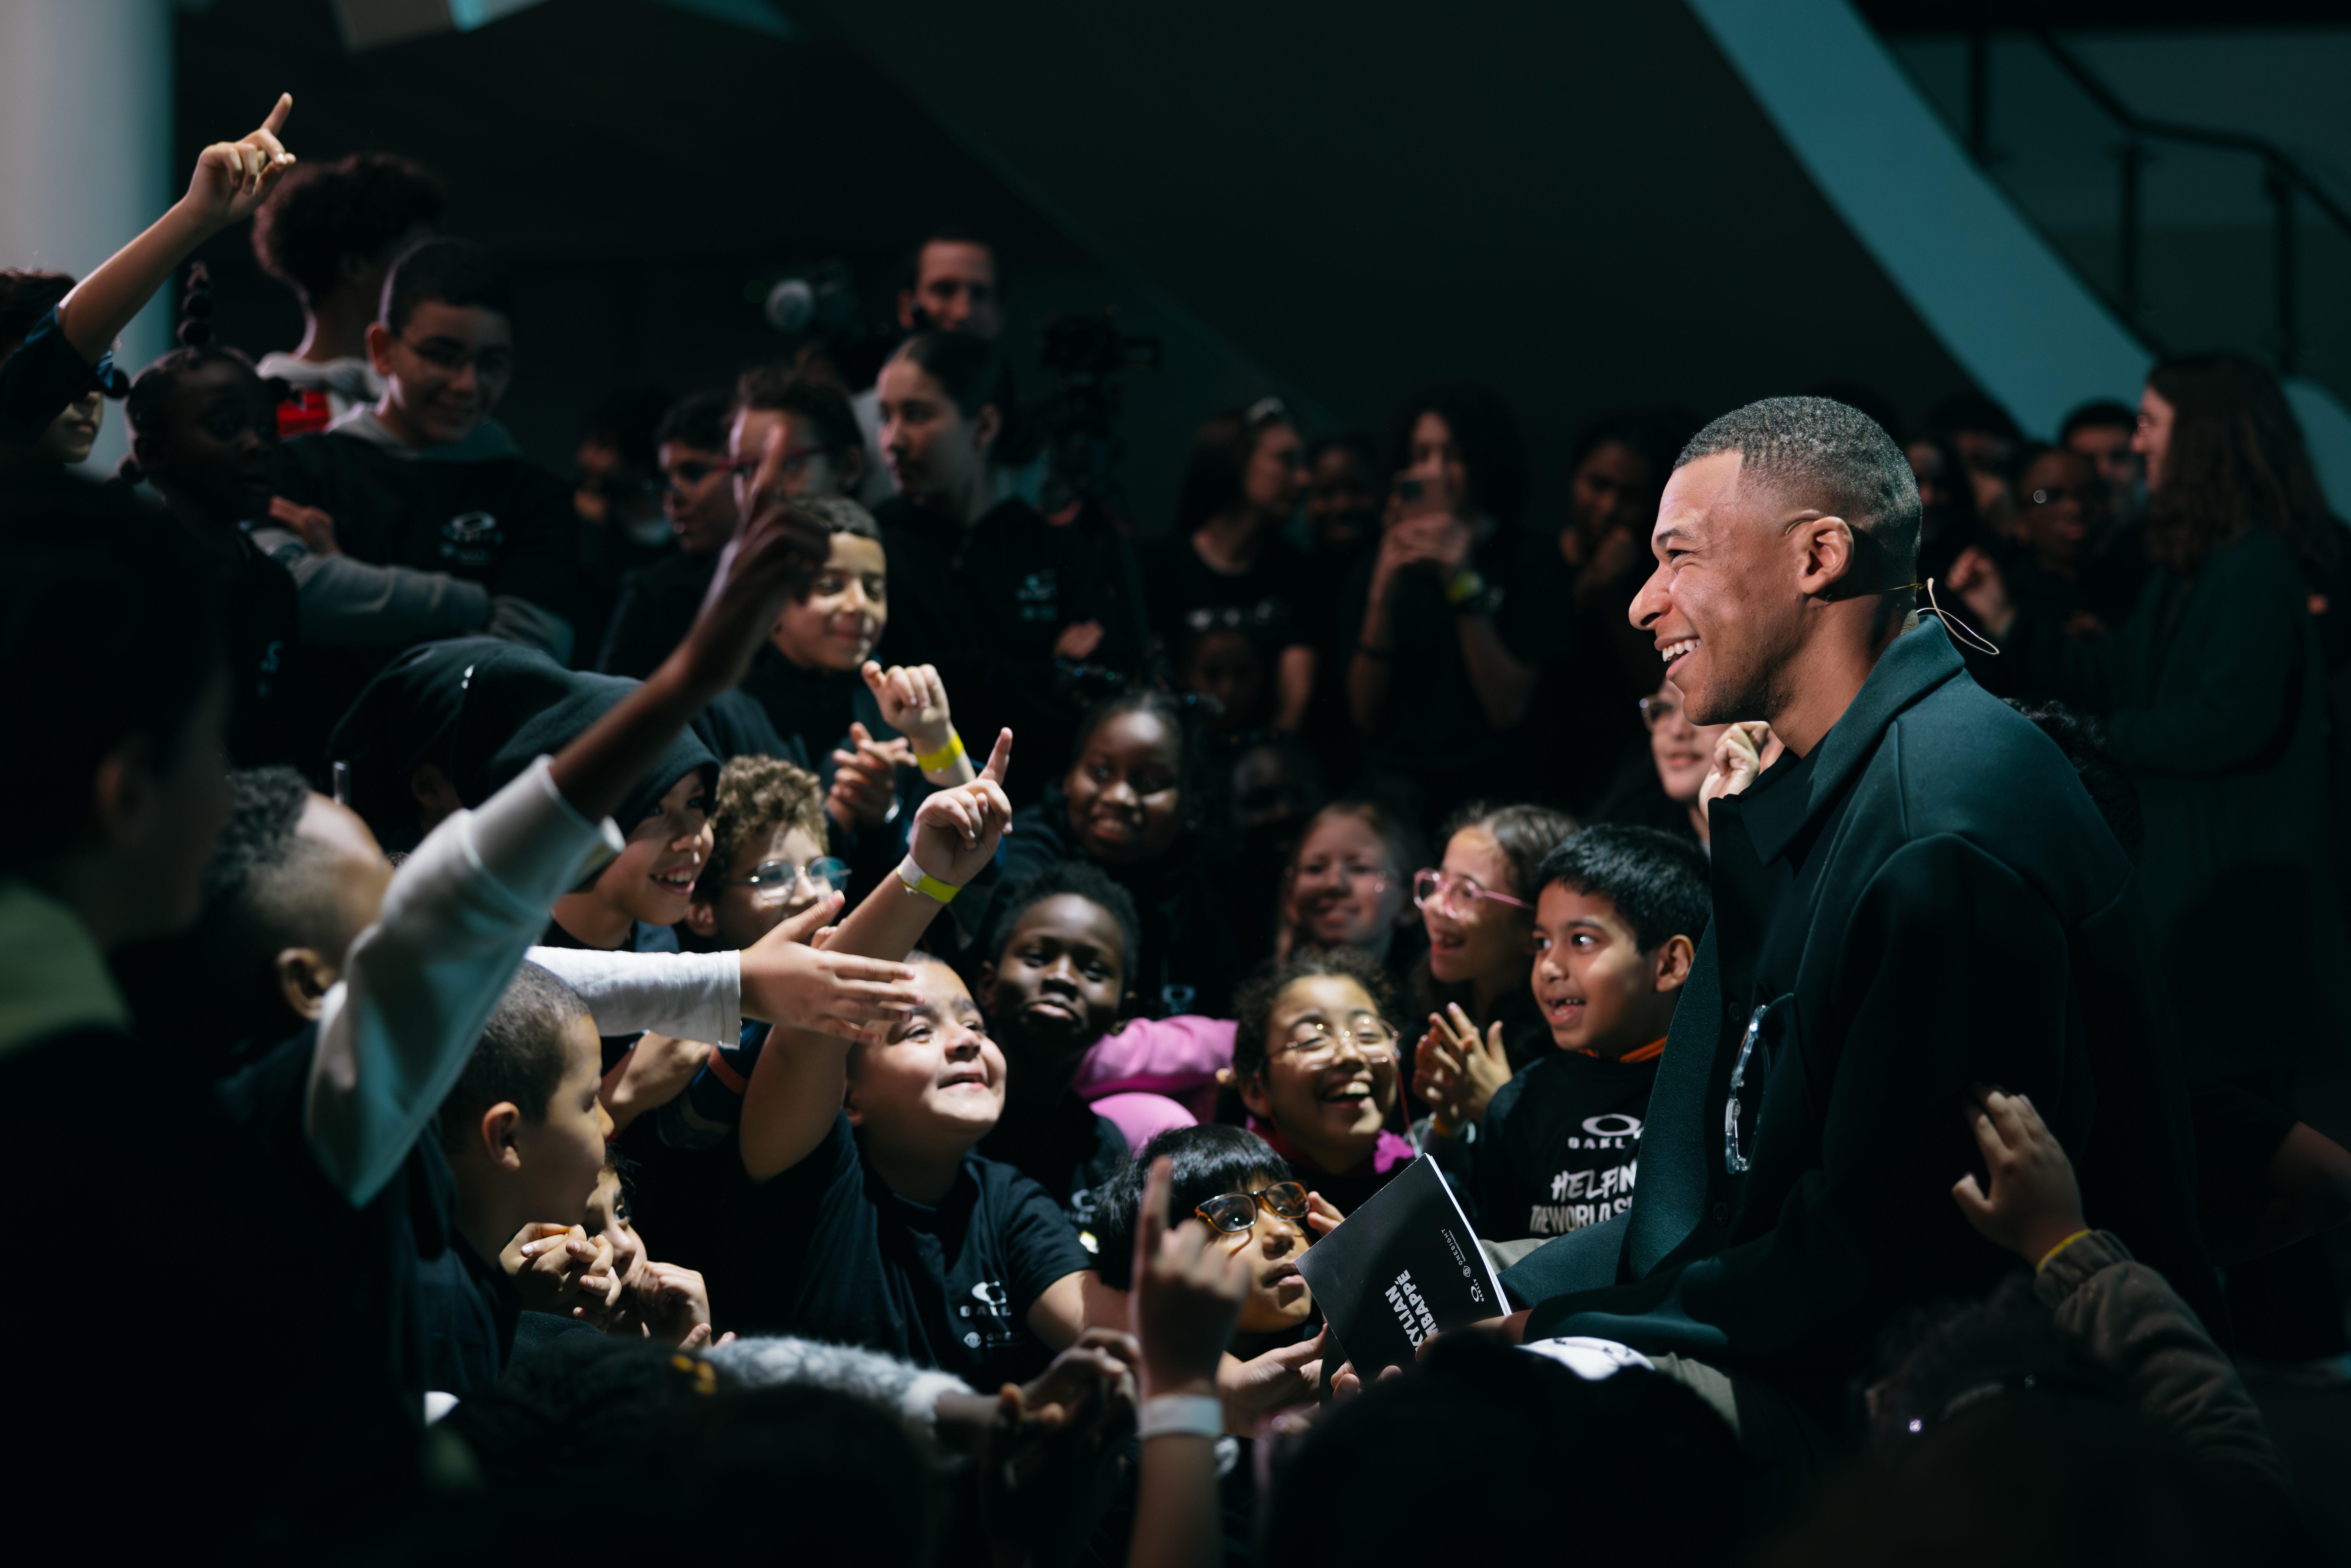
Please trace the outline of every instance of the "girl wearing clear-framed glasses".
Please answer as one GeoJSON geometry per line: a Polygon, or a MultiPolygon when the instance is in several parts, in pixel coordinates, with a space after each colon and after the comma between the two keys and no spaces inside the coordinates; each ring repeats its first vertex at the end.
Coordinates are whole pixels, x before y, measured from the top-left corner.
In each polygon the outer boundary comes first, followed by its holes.
{"type": "MultiPolygon", "coordinates": [[[[1413,893],[1429,939],[1429,957],[1411,992],[1411,1017],[1419,1038],[1411,1070],[1415,1095],[1436,1107],[1450,1107],[1475,1122],[1489,1096],[1515,1072],[1555,1049],[1530,988],[1537,868],[1547,852],[1576,831],[1577,824],[1562,812],[1532,804],[1495,807],[1480,803],[1468,806],[1447,824],[1443,862],[1416,874],[1413,893]],[[1437,1060],[1439,1046],[1458,1074],[1437,1060]]],[[[1437,1121],[1440,1134],[1460,1131],[1454,1116],[1437,1121]]]]}

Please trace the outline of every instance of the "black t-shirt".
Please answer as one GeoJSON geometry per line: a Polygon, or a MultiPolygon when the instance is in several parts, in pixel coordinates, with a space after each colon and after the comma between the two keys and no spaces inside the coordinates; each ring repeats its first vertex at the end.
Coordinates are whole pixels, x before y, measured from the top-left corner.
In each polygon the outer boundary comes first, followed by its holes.
{"type": "Polygon", "coordinates": [[[1249,572],[1234,576],[1217,570],[1203,560],[1188,538],[1180,536],[1157,540],[1143,549],[1142,559],[1151,625],[1172,658],[1181,662],[1191,641],[1214,630],[1238,630],[1250,636],[1270,657],[1290,646],[1316,647],[1322,639],[1319,622],[1322,597],[1311,590],[1308,558],[1283,540],[1271,540],[1249,572]]]}
{"type": "Polygon", "coordinates": [[[1106,519],[1088,514],[1057,526],[1015,497],[999,503],[967,529],[897,497],[876,508],[889,569],[890,618],[876,657],[885,665],[932,664],[946,681],[959,728],[981,761],[999,727],[1009,727],[1019,736],[1022,756],[1050,759],[1050,766],[1015,768],[1007,784],[1016,806],[1028,803],[1071,747],[1086,698],[1061,689],[1054,648],[1065,627],[1099,622],[1105,637],[1086,663],[1131,673],[1140,667],[1139,615],[1127,596],[1124,550],[1132,548],[1106,519]]]}
{"type": "Polygon", "coordinates": [[[298,590],[287,568],[240,535],[235,542],[238,560],[222,589],[223,627],[234,682],[228,746],[230,759],[240,769],[277,763],[291,765],[316,781],[323,771],[326,734],[340,712],[295,712],[308,695],[293,667],[301,660],[298,590]]]}
{"type": "Polygon", "coordinates": [[[1027,1315],[1048,1286],[1092,1264],[1050,1194],[1008,1166],[968,1155],[954,1188],[935,1208],[898,1197],[863,1157],[845,1114],[814,1151],[791,1169],[762,1184],[742,1183],[735,1207],[738,1240],[711,1287],[731,1328],[745,1333],[785,1333],[875,1349],[956,1375],[982,1390],[1037,1376],[1053,1354],[1028,1329],[1027,1315]]]}
{"type": "Polygon", "coordinates": [[[512,1356],[521,1310],[519,1296],[497,1262],[483,1260],[459,1234],[438,1257],[424,1260],[419,1268],[426,1388],[464,1398],[485,1393],[494,1386],[512,1356]]]}
{"type": "Polygon", "coordinates": [[[1491,1240],[1561,1235],[1629,1210],[1635,1182],[1641,1133],[1661,1055],[1633,1064],[1561,1050],[1519,1072],[1493,1096],[1481,1129],[1474,1180],[1481,1235],[1491,1240]]]}
{"type": "MultiPolygon", "coordinates": [[[[472,460],[397,454],[357,434],[331,432],[288,441],[276,490],[298,504],[321,508],[333,517],[340,551],[362,561],[447,574],[480,584],[494,595],[515,596],[576,626],[580,521],[568,486],[528,459],[510,455],[472,460]]],[[[313,663],[335,674],[319,700],[340,716],[398,644],[376,649],[313,650],[313,663]]]]}
{"type": "MultiPolygon", "coordinates": [[[[1531,781],[1496,775],[1498,766],[1526,764],[1528,728],[1546,722],[1540,706],[1516,731],[1500,732],[1489,724],[1467,671],[1457,612],[1434,576],[1412,571],[1396,581],[1391,624],[1391,687],[1382,723],[1363,739],[1364,758],[1375,767],[1416,779],[1480,775],[1479,789],[1503,799],[1531,787],[1531,781]]],[[[1565,568],[1550,542],[1507,526],[1497,529],[1473,551],[1471,564],[1503,597],[1494,618],[1501,641],[1515,659],[1539,666],[1552,664],[1564,653],[1571,618],[1565,568]]],[[[1355,565],[1339,599],[1339,646],[1350,661],[1360,639],[1376,556],[1368,551],[1355,565]]]]}
{"type": "Polygon", "coordinates": [[[595,667],[602,673],[642,679],[651,674],[677,647],[693,623],[715,574],[717,555],[693,556],[679,549],[630,572],[620,583],[618,601],[611,619],[595,667]]]}
{"type": "Polygon", "coordinates": [[[429,1328],[423,1315],[421,1273],[425,1265],[444,1256],[454,1234],[455,1177],[441,1149],[437,1119],[427,1123],[393,1179],[357,1211],[319,1168],[303,1126],[310,1067],[318,1046],[315,1023],[266,1051],[246,1054],[245,1063],[214,1083],[214,1096],[236,1139],[312,1238],[317,1253],[306,1281],[305,1312],[335,1324],[356,1355],[387,1384],[413,1394],[441,1385],[427,1382],[429,1328]]]}
{"type": "Polygon", "coordinates": [[[977,1148],[982,1157],[1008,1165],[1046,1189],[1058,1205],[1090,1255],[1097,1251],[1093,1223],[1095,1194],[1128,1155],[1130,1146],[1119,1127],[1074,1093],[1063,1093],[1042,1127],[1022,1130],[1028,1135],[1014,1137],[1002,1121],[977,1148]]]}

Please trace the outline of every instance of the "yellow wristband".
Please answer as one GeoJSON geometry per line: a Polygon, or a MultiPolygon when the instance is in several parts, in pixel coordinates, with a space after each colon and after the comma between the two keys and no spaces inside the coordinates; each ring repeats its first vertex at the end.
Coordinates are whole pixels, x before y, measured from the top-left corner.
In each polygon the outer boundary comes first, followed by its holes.
{"type": "Polygon", "coordinates": [[[959,733],[951,729],[948,743],[937,751],[918,756],[915,759],[919,769],[925,773],[939,772],[950,767],[966,754],[966,748],[959,733]]]}
{"type": "Polygon", "coordinates": [[[910,854],[900,864],[895,873],[907,893],[925,895],[943,906],[950,904],[961,889],[925,873],[910,854]]]}
{"type": "Polygon", "coordinates": [[[2047,1267],[2057,1255],[2077,1241],[2094,1233],[2090,1228],[2085,1228],[2070,1235],[2050,1249],[2035,1265],[2036,1275],[2047,1267]]]}
{"type": "Polygon", "coordinates": [[[1481,574],[1474,569],[1465,569],[1458,573],[1446,588],[1445,596],[1449,604],[1458,605],[1484,590],[1485,583],[1481,574]]]}

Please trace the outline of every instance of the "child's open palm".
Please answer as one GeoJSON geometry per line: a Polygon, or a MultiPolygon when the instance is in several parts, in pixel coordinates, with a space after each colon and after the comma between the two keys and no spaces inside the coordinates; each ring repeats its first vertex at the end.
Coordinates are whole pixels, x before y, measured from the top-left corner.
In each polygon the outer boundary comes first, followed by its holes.
{"type": "Polygon", "coordinates": [[[291,94],[282,94],[260,127],[237,141],[213,143],[202,150],[185,198],[190,205],[214,227],[225,227],[249,217],[267,194],[279,176],[296,162],[277,136],[291,111],[291,94]]]}

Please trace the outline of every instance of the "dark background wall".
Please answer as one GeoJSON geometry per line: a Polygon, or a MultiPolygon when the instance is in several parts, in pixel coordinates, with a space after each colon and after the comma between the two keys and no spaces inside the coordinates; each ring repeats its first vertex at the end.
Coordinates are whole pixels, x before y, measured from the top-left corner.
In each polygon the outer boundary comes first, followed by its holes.
{"type": "MultiPolygon", "coordinates": [[[[1758,395],[1858,381],[1911,418],[1966,379],[1811,188],[1729,68],[1676,0],[1541,7],[1483,3],[1433,14],[1388,3],[1112,8],[1042,0],[1014,6],[883,0],[792,7],[800,36],[785,41],[640,0],[554,0],[483,27],[347,54],[325,0],[223,0],[179,21],[179,124],[183,162],[204,141],[246,128],[282,86],[297,95],[288,142],[307,158],[384,149],[419,157],[451,182],[450,229],[491,245],[517,274],[523,370],[501,415],[530,452],[562,468],[596,400],[623,388],[712,386],[782,349],[756,299],[789,265],[834,255],[853,264],[872,313],[885,312],[905,243],[928,222],[953,218],[997,235],[1007,266],[1018,362],[1033,368],[1037,324],[1058,309],[1117,305],[1127,327],[1165,340],[1164,368],[1131,380],[1125,477],[1137,521],[1165,528],[1184,444],[1202,413],[1271,392],[1289,397],[1313,426],[1379,428],[1414,385],[1440,377],[1488,381],[1519,409],[1536,457],[1535,515],[1557,516],[1576,429],[1610,408],[1673,404],[1700,418],[1758,395]]],[[[226,338],[256,351],[294,344],[299,321],[290,297],[257,272],[241,230],[209,247],[226,338]]]]}

